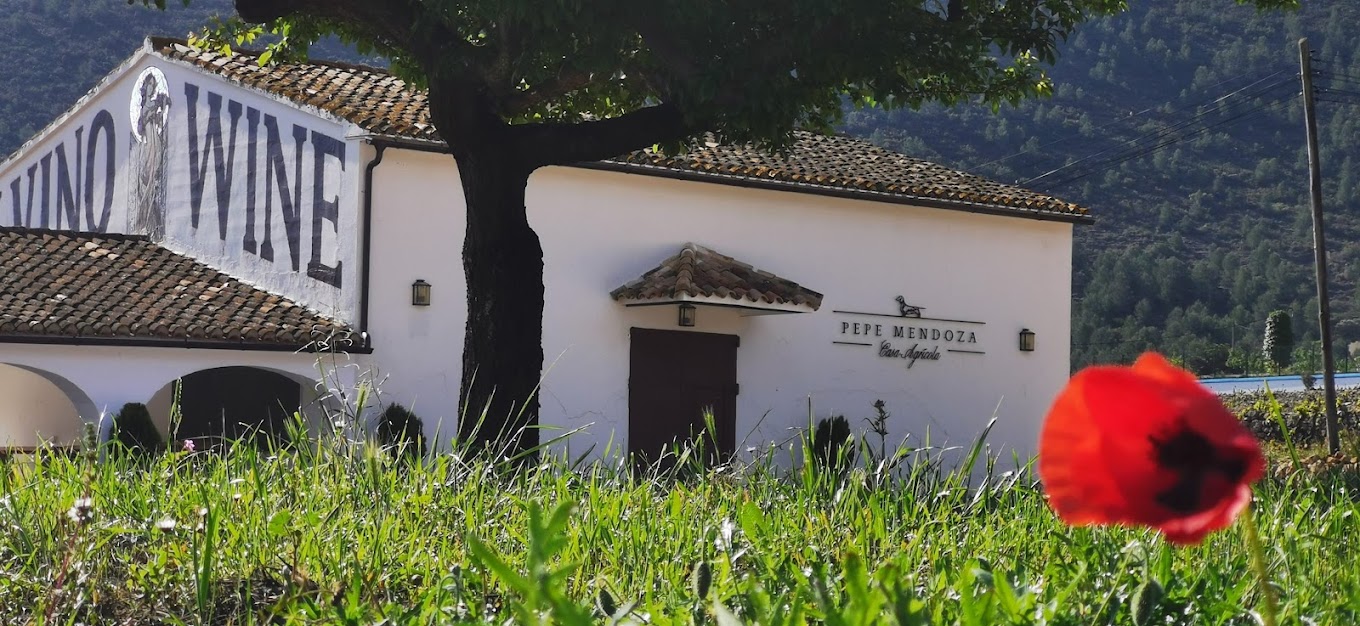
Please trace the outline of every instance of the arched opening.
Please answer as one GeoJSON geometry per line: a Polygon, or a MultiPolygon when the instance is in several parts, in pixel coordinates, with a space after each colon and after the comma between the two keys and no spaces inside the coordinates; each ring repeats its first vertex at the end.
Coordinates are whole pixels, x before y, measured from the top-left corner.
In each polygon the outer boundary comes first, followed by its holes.
{"type": "Polygon", "coordinates": [[[82,413],[92,411],[93,404],[82,392],[66,379],[52,373],[28,367],[0,363],[0,453],[25,452],[44,444],[60,447],[79,445],[83,427],[82,413]]]}
{"type": "MultiPolygon", "coordinates": [[[[278,442],[287,437],[287,424],[304,405],[304,389],[298,380],[287,375],[255,367],[231,366],[193,372],[179,379],[179,411],[181,418],[176,431],[169,435],[178,440],[193,439],[197,449],[219,446],[224,441],[249,438],[261,443],[272,440],[278,442]]],[[[155,394],[147,404],[153,419],[163,432],[168,430],[172,404],[175,397],[176,382],[172,381],[155,394]]]]}

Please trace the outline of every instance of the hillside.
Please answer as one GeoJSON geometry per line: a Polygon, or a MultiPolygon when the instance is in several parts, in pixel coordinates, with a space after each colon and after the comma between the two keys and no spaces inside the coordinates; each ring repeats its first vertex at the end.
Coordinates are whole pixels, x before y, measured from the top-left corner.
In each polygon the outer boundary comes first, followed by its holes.
{"type": "MultiPolygon", "coordinates": [[[[146,36],[185,36],[219,14],[230,14],[233,0],[194,0],[188,8],[173,0],[165,11],[142,7],[139,2],[129,7],[128,0],[4,0],[5,11],[0,13],[0,98],[0,159],[11,153],[68,108],[139,47],[146,36]]],[[[327,43],[318,50],[318,56],[375,63],[339,45],[327,43]]]]}
{"type": "MultiPolygon", "coordinates": [[[[985,107],[929,108],[919,111],[850,111],[843,128],[891,148],[1002,180],[1018,182],[1093,207],[1098,224],[1077,229],[1073,313],[1074,364],[1128,360],[1147,347],[1165,350],[1204,374],[1244,368],[1243,355],[1257,353],[1266,313],[1277,308],[1291,311],[1300,341],[1317,338],[1310,224],[1306,202],[1306,166],[1297,80],[1297,38],[1309,36],[1326,72],[1318,83],[1332,89],[1320,110],[1334,312],[1339,346],[1360,340],[1360,218],[1355,207],[1360,197],[1360,128],[1354,116],[1360,90],[1360,36],[1344,27],[1360,21],[1360,4],[1311,2],[1300,14],[1262,14],[1227,0],[1200,1],[1138,1],[1127,14],[1089,24],[1071,39],[1052,74],[1058,87],[1052,98],[994,112],[985,107]]],[[[0,152],[8,154],[68,107],[150,34],[183,34],[230,5],[230,0],[196,0],[188,10],[175,3],[165,12],[127,6],[126,0],[13,0],[0,20],[0,152]]],[[[353,53],[329,45],[317,56],[354,58],[353,53]]]]}
{"type": "Polygon", "coordinates": [[[1267,312],[1282,308],[1291,312],[1300,344],[1317,339],[1311,224],[1307,201],[1307,166],[1298,74],[1298,38],[1308,36],[1318,59],[1319,85],[1331,89],[1319,110],[1333,312],[1339,355],[1346,355],[1345,345],[1360,339],[1360,218],[1356,168],[1360,161],[1360,135],[1354,103],[1360,101],[1360,35],[1344,27],[1360,20],[1360,4],[1311,2],[1298,14],[1265,14],[1224,1],[1188,2],[1137,2],[1129,13],[1089,24],[1069,41],[1053,74],[1055,97],[993,112],[983,107],[910,111],[853,111],[845,128],[885,146],[1006,181],[1015,181],[1092,207],[1098,223],[1077,229],[1073,313],[1074,367],[1093,362],[1130,361],[1141,349],[1158,348],[1205,374],[1243,370],[1243,357],[1259,352],[1267,312]]]}

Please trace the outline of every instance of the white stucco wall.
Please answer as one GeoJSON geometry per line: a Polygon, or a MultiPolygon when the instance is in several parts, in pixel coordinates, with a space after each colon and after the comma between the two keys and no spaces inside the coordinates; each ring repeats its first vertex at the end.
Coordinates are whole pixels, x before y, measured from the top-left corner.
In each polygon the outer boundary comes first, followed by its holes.
{"type": "Polygon", "coordinates": [[[77,103],[71,110],[59,117],[0,163],[0,225],[77,231],[122,233],[126,231],[126,169],[129,146],[129,123],[128,106],[136,73],[146,62],[145,55],[129,59],[77,103]]]}
{"type": "MultiPolygon", "coordinates": [[[[373,252],[371,261],[370,318],[369,331],[373,341],[372,374],[380,382],[382,403],[401,403],[422,418],[428,438],[448,441],[456,431],[464,329],[467,317],[466,284],[462,266],[465,208],[456,166],[450,155],[387,148],[382,162],[373,171],[373,252]],[[412,283],[419,278],[431,284],[431,306],[421,307],[411,305],[412,283]]],[[[375,149],[365,146],[363,158],[366,165],[373,157],[375,149]]]]}
{"type": "Polygon", "coordinates": [[[170,100],[167,145],[165,247],[204,260],[219,270],[348,323],[356,322],[359,297],[358,192],[363,170],[358,142],[346,138],[354,128],[299,109],[276,98],[236,86],[219,77],[153,57],[168,81],[170,100]],[[196,116],[190,122],[190,103],[196,116]],[[197,205],[198,220],[192,219],[197,205]]]}
{"type": "Polygon", "coordinates": [[[550,363],[542,404],[544,422],[570,428],[593,424],[571,447],[626,443],[630,326],[677,330],[674,307],[625,307],[609,299],[608,291],[644,273],[691,240],[825,294],[823,305],[817,313],[747,317],[700,307],[695,331],[740,335],[737,445],[783,440],[807,423],[807,396],[811,396],[817,418],[843,413],[857,428],[873,411],[870,403],[879,398],[888,403],[891,437],[913,436],[919,442],[928,430],[934,443],[971,444],[994,414],[1000,419],[989,441],[1025,456],[1033,452],[1042,413],[1069,373],[1071,224],[1020,219],[566,168],[548,168],[534,175],[528,190],[531,220],[544,242],[546,277],[545,353],[550,363]],[[958,347],[986,351],[985,355],[945,353],[939,361],[918,361],[909,371],[902,361],[877,357],[874,348],[831,344],[843,339],[841,322],[895,323],[892,319],[835,314],[835,310],[896,313],[895,297],[901,294],[931,317],[982,321],[975,345],[958,347]],[[1017,333],[1024,327],[1037,333],[1037,351],[1020,353],[1017,333]]]}
{"type": "MultiPolygon", "coordinates": [[[[629,328],[677,329],[674,307],[626,307],[608,298],[608,291],[644,273],[691,240],[826,294],[817,313],[745,316],[740,311],[700,307],[696,331],[739,335],[737,441],[740,448],[787,440],[806,424],[809,395],[817,418],[842,414],[860,428],[877,398],[888,403],[891,437],[967,446],[995,413],[1001,419],[990,440],[998,447],[1030,455],[1043,409],[1068,375],[1071,225],[570,168],[548,168],[534,175],[528,189],[529,216],[544,244],[546,273],[542,423],[549,427],[586,430],[569,441],[571,453],[627,450],[629,328]],[[910,346],[893,338],[846,335],[847,324],[920,325],[947,331],[957,325],[843,314],[836,311],[894,314],[899,293],[934,318],[972,320],[977,343],[957,346],[986,354],[943,353],[939,361],[920,360],[908,370],[903,360],[879,358],[875,347],[836,345],[832,341],[892,341],[899,350],[910,346]],[[1038,351],[1022,354],[1015,346],[1021,327],[1038,333],[1038,351]]],[[[375,381],[383,403],[399,402],[423,417],[428,435],[446,443],[456,424],[466,301],[461,259],[464,210],[456,166],[448,155],[389,148],[374,174],[373,237],[369,327],[375,354],[346,362],[341,376],[375,381]],[[433,284],[433,306],[412,307],[409,287],[418,278],[433,284]]],[[[314,356],[281,353],[167,349],[5,345],[14,362],[62,375],[83,392],[94,411],[111,411],[130,401],[164,404],[167,383],[189,372],[228,365],[249,365],[316,378],[314,356]]],[[[359,171],[376,153],[370,145],[353,150],[359,171]]],[[[359,212],[362,190],[346,211],[359,212]]]]}
{"type": "MultiPolygon", "coordinates": [[[[842,413],[859,428],[876,398],[887,401],[893,438],[909,435],[920,444],[928,429],[933,443],[971,444],[994,414],[1000,419],[990,438],[995,447],[1031,455],[1041,415],[1069,372],[1071,224],[876,203],[568,168],[548,168],[533,175],[527,192],[530,218],[544,246],[546,294],[544,330],[545,380],[541,401],[544,426],[586,430],[568,442],[573,455],[589,448],[626,450],[630,327],[678,330],[675,307],[626,307],[610,299],[607,292],[649,270],[691,240],[826,294],[817,313],[747,317],[738,311],[701,307],[695,331],[739,334],[738,446],[785,440],[807,424],[807,396],[812,396],[816,418],[842,413]],[[908,371],[903,361],[877,357],[875,348],[839,345],[842,322],[899,323],[891,318],[866,319],[833,311],[896,313],[899,293],[931,317],[982,321],[965,329],[976,333],[977,344],[953,346],[987,354],[944,353],[939,361],[919,361],[908,371]],[[1038,351],[1022,354],[1016,345],[1022,327],[1037,332],[1038,351]]],[[[389,149],[374,181],[374,240],[370,328],[385,401],[414,406],[432,437],[441,424],[447,441],[456,409],[466,308],[460,259],[465,211],[454,162],[446,155],[389,149]],[[434,284],[432,307],[410,306],[410,284],[419,277],[434,284]]],[[[920,323],[943,331],[959,325],[920,323]]]]}

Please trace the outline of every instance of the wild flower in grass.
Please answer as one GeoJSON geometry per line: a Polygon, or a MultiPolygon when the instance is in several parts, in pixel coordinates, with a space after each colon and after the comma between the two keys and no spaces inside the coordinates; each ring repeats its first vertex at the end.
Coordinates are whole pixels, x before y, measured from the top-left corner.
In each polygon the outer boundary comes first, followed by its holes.
{"type": "Polygon", "coordinates": [[[172,518],[165,518],[156,523],[156,528],[163,533],[170,533],[176,528],[177,522],[172,518]]]}
{"type": "Polygon", "coordinates": [[[183,442],[182,449],[184,452],[191,453],[195,452],[196,446],[193,440],[185,438],[183,442]]]}
{"type": "Polygon", "coordinates": [[[719,526],[718,535],[715,539],[715,548],[719,551],[725,553],[731,553],[734,547],[734,536],[736,528],[735,524],[729,519],[723,519],[719,526]]]}
{"type": "Polygon", "coordinates": [[[93,516],[93,503],[91,498],[83,497],[75,500],[75,501],[66,514],[71,521],[78,524],[83,524],[89,522],[93,516]]]}
{"type": "Polygon", "coordinates": [[[1243,510],[1248,547],[1264,598],[1262,616],[1265,626],[1277,625],[1277,601],[1269,579],[1260,538],[1249,508],[1252,484],[1264,475],[1265,460],[1257,440],[1215,395],[1199,384],[1192,374],[1174,366],[1159,354],[1148,352],[1139,357],[1131,367],[1095,366],[1076,373],[1058,396],[1046,417],[1040,440],[1039,472],[1055,512],[1070,525],[1115,524],[1154,527],[1172,544],[1199,544],[1209,533],[1228,526],[1243,510]]]}
{"type": "Polygon", "coordinates": [[[1057,397],[1044,423],[1039,446],[1039,472],[1054,511],[1066,522],[1073,525],[1114,524],[1155,527],[1173,544],[1198,544],[1209,533],[1229,525],[1251,500],[1250,485],[1264,475],[1265,461],[1257,440],[1213,393],[1199,384],[1193,375],[1170,364],[1159,354],[1145,353],[1131,367],[1094,366],[1077,373],[1057,397]]]}

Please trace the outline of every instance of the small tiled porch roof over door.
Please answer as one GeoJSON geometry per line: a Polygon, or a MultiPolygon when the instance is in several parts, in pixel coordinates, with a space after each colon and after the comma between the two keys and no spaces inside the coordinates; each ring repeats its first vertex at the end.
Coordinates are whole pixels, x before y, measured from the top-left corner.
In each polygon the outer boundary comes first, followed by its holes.
{"type": "Polygon", "coordinates": [[[638,278],[611,291],[610,297],[629,306],[661,305],[687,302],[717,306],[726,306],[770,312],[813,312],[820,308],[823,295],[789,280],[759,269],[701,245],[687,243],[678,252],[638,278]]]}

